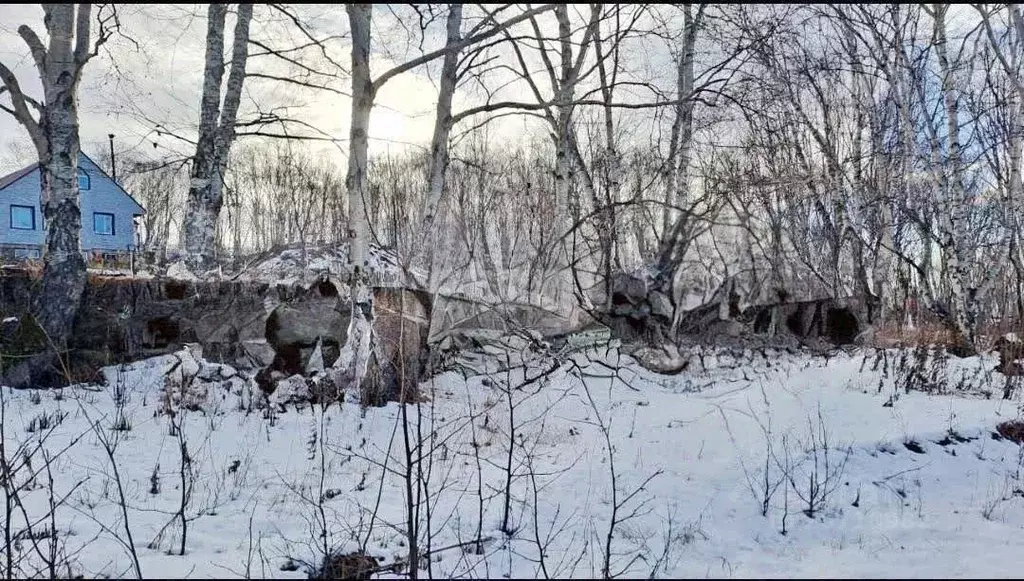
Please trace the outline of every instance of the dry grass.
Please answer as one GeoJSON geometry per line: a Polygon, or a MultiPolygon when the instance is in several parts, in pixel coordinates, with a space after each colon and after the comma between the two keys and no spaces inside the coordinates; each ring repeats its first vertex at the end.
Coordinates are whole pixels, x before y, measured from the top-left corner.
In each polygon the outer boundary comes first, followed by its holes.
{"type": "Polygon", "coordinates": [[[923,323],[910,328],[903,325],[895,325],[890,323],[876,328],[874,335],[874,342],[873,347],[889,348],[910,347],[921,345],[932,345],[950,347],[956,344],[953,333],[947,328],[937,323],[923,323]]]}
{"type": "MultiPolygon", "coordinates": [[[[911,327],[890,322],[875,328],[873,340],[869,346],[873,347],[888,348],[914,347],[922,345],[932,345],[946,348],[951,351],[959,344],[954,333],[947,327],[938,321],[928,320],[911,327]]],[[[984,352],[995,348],[999,339],[1009,333],[1015,333],[1024,339],[1024,323],[1011,322],[983,325],[978,333],[977,346],[980,351],[984,352]]]]}
{"type": "Polygon", "coordinates": [[[42,276],[43,264],[41,260],[19,260],[18,262],[9,264],[3,264],[3,275],[21,275],[26,276],[31,280],[40,280],[42,276]]]}

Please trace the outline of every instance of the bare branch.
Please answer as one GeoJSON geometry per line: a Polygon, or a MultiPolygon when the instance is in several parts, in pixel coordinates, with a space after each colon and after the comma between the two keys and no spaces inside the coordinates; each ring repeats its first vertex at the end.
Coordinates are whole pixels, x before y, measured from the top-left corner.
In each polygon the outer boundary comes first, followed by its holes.
{"type": "Polygon", "coordinates": [[[289,77],[284,77],[261,73],[246,72],[246,78],[255,78],[276,81],[312,89],[326,91],[342,96],[351,97],[351,93],[325,85],[316,84],[289,77]]]}
{"type": "Polygon", "coordinates": [[[43,44],[36,33],[28,25],[21,25],[18,29],[18,33],[28,45],[41,77],[45,77],[46,73],[46,59],[47,55],[46,50],[43,44]]]}
{"type": "Polygon", "coordinates": [[[450,52],[457,52],[469,46],[503,32],[512,26],[540,14],[554,9],[556,5],[548,4],[525,12],[504,22],[485,32],[465,38],[461,42],[444,47],[411,60],[387,71],[373,81],[373,92],[377,91],[389,80],[398,75],[427,63],[450,52]]]}
{"type": "Polygon", "coordinates": [[[25,127],[29,134],[40,155],[47,150],[46,141],[38,122],[30,113],[27,106],[27,100],[22,91],[15,75],[0,61],[0,78],[6,89],[10,93],[13,110],[4,108],[9,112],[25,127]]]}

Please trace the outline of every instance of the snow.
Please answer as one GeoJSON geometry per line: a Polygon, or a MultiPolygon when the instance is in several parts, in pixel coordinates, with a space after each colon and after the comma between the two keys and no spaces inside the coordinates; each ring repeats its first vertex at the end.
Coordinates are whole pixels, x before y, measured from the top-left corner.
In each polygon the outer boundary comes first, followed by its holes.
{"type": "MultiPolygon", "coordinates": [[[[339,277],[348,273],[348,243],[343,243],[336,245],[311,245],[307,247],[304,260],[302,248],[288,248],[261,258],[243,268],[237,279],[277,283],[286,285],[299,283],[307,284],[324,275],[339,277]]],[[[367,267],[372,277],[372,286],[381,287],[397,287],[405,279],[394,251],[370,243],[368,250],[367,267]]]]}
{"type": "MultiPolygon", "coordinates": [[[[937,362],[939,387],[962,386],[929,393],[899,389],[896,351],[839,353],[827,359],[800,354],[703,349],[684,373],[668,377],[645,371],[613,347],[591,349],[547,376],[511,391],[515,422],[509,420],[509,386],[551,370],[547,358],[525,355],[528,341],[508,341],[518,360],[497,351],[474,356],[474,367],[488,372],[467,377],[448,372],[421,385],[429,399],[406,410],[412,426],[419,425],[429,459],[432,547],[447,548],[483,536],[483,555],[459,547],[439,551],[430,558],[432,576],[541,578],[535,535],[552,538],[544,564],[552,577],[599,577],[613,503],[611,469],[614,465],[620,520],[612,542],[611,572],[646,577],[659,561],[657,577],[1006,577],[1018,575],[1024,511],[1021,446],[992,436],[996,424],[1019,417],[1018,402],[998,399],[1003,380],[992,357],[937,362]],[[801,512],[816,460],[828,497],[811,518],[801,512]],[[787,460],[793,483],[776,488],[765,517],[755,491],[763,480],[769,443],[768,481],[780,481],[787,460]],[[503,533],[505,474],[512,425],[515,429],[510,510],[512,536],[503,533]],[[601,424],[613,446],[610,458],[601,424]]],[[[39,440],[45,431],[25,429],[38,417],[67,414],[42,443],[52,456],[57,499],[75,489],[55,518],[75,571],[90,576],[133,576],[129,555],[113,534],[124,529],[111,465],[92,426],[117,442],[115,456],[127,499],[128,517],[144,576],[153,577],[256,577],[305,578],[305,570],[282,571],[283,564],[317,561],[318,523],[327,522],[327,544],[348,552],[362,544],[387,567],[406,557],[401,406],[362,409],[358,404],[259,407],[260,393],[233,369],[205,362],[194,349],[104,370],[108,385],[39,392],[4,389],[6,450],[39,440]],[[185,556],[167,554],[178,529],[168,526],[157,548],[147,548],[181,502],[180,445],[171,428],[178,423],[186,440],[195,479],[185,556]],[[114,432],[119,393],[131,430],[114,432]],[[176,416],[158,412],[169,401],[176,416]],[[160,489],[150,494],[154,472],[160,489]]],[[[47,513],[46,472],[21,494],[30,515],[47,513]]],[[[18,556],[39,561],[24,540],[18,556]]]]}
{"type": "Polygon", "coordinates": [[[194,281],[198,280],[197,276],[191,272],[185,264],[183,260],[171,263],[168,267],[165,275],[173,279],[194,281]]]}

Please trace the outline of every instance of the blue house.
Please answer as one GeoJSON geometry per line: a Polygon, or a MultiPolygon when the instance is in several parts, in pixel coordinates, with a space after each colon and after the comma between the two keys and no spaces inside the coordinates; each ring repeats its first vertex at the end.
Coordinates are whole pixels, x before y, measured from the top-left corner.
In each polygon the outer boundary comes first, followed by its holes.
{"type": "MultiPolygon", "coordinates": [[[[96,163],[83,153],[79,153],[79,181],[82,227],[80,237],[81,250],[87,257],[109,259],[129,253],[136,248],[136,226],[134,218],[143,214],[144,208],[100,168],[96,163]]],[[[45,225],[41,209],[40,169],[37,163],[0,178],[0,255],[9,259],[37,258],[41,256],[45,240],[45,225]]]]}

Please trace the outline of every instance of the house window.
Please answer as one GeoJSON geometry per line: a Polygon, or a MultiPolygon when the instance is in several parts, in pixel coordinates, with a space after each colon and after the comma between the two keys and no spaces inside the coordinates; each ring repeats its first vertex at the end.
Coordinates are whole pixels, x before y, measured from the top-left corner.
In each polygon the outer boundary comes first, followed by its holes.
{"type": "Polygon", "coordinates": [[[38,249],[30,248],[16,248],[14,251],[14,259],[36,259],[40,258],[40,252],[38,249]]]}
{"type": "Polygon", "coordinates": [[[10,228],[22,230],[35,230],[35,208],[31,206],[10,205],[10,228]]]}
{"type": "Polygon", "coordinates": [[[89,174],[83,170],[79,170],[78,178],[80,191],[85,191],[90,190],[91,186],[91,182],[89,174]]]}
{"type": "Polygon", "coordinates": [[[115,231],[114,220],[114,215],[109,213],[103,213],[97,212],[93,214],[94,230],[95,234],[110,235],[114,235],[115,231]]]}

